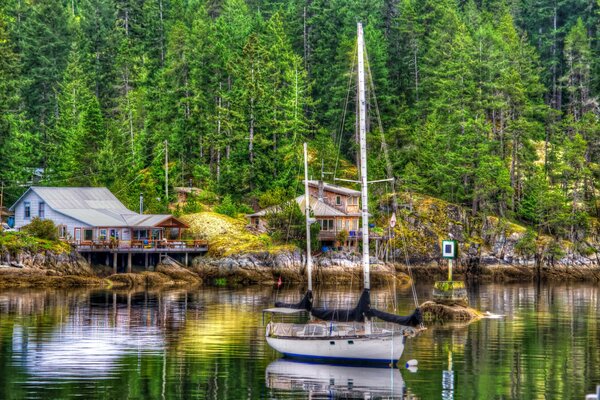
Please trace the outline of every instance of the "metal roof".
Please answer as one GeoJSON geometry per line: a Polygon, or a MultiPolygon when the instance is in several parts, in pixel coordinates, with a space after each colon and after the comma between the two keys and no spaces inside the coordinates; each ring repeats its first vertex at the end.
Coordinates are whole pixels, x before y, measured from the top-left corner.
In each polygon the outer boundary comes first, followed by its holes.
{"type": "MultiPolygon", "coordinates": [[[[310,207],[315,217],[324,217],[345,216],[349,215],[328,205],[322,201],[313,196],[310,196],[310,207]]],[[[262,217],[266,215],[271,212],[277,212],[282,208],[279,206],[272,206],[257,212],[253,214],[247,215],[247,217],[262,217]]],[[[303,213],[305,209],[304,194],[295,198],[295,200],[303,213]]]]}
{"type": "MultiPolygon", "coordinates": [[[[323,190],[338,193],[350,196],[360,196],[361,192],[357,190],[352,189],[336,185],[323,182],[323,190]]],[[[319,180],[309,180],[308,182],[309,186],[318,188],[319,184],[319,180]]]]}
{"type": "Polygon", "coordinates": [[[105,187],[44,187],[32,186],[19,198],[11,208],[12,211],[25,195],[31,190],[35,193],[52,209],[62,214],[80,221],[87,225],[99,227],[153,227],[172,217],[171,215],[139,214],[130,210],[124,205],[105,187]]]}

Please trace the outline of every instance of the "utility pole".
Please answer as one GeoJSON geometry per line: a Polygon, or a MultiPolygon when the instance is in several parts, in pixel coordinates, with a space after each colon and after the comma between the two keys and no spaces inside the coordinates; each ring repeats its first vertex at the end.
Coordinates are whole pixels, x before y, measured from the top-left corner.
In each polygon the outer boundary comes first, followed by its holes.
{"type": "Polygon", "coordinates": [[[168,140],[164,140],[165,148],[165,192],[167,208],[168,208],[169,203],[168,182],[168,140]]]}

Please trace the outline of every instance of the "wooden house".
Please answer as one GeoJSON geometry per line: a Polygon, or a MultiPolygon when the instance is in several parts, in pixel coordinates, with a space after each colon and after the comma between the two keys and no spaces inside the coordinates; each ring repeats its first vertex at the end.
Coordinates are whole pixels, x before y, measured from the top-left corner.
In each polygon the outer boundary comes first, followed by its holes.
{"type": "Polygon", "coordinates": [[[85,187],[43,187],[31,186],[9,209],[15,213],[15,228],[19,229],[30,223],[33,218],[50,219],[57,225],[59,237],[79,246],[94,247],[147,247],[166,246],[171,242],[181,243],[182,232],[189,226],[171,215],[138,214],[124,206],[107,188],[85,187]]]}
{"type": "MultiPolygon", "coordinates": [[[[322,246],[328,246],[337,245],[349,247],[357,246],[359,237],[360,219],[360,191],[336,185],[326,183],[322,181],[309,180],[310,209],[321,228],[318,239],[322,246]],[[340,234],[343,230],[347,233],[347,238],[344,243],[339,243],[340,234]]],[[[277,211],[277,205],[246,216],[252,226],[259,230],[266,230],[266,215],[270,212],[277,211]]],[[[305,209],[304,194],[295,199],[303,213],[305,209]]]]}

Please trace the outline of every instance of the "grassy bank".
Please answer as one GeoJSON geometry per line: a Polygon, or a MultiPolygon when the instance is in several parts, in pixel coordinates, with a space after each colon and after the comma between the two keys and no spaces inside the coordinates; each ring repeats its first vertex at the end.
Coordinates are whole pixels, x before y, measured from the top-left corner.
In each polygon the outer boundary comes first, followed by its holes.
{"type": "Polygon", "coordinates": [[[199,237],[208,240],[209,250],[208,255],[216,257],[225,257],[238,254],[264,252],[275,253],[288,250],[294,250],[296,246],[274,244],[270,236],[266,234],[256,234],[251,232],[246,229],[247,221],[245,218],[234,218],[224,215],[212,212],[203,212],[181,216],[181,219],[190,226],[190,233],[195,237],[199,237]]]}

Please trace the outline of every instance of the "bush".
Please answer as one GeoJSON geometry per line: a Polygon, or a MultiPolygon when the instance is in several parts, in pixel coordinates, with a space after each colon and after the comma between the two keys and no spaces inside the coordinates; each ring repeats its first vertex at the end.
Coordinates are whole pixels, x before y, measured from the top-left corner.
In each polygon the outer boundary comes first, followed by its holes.
{"type": "Polygon", "coordinates": [[[237,208],[232,199],[230,195],[226,195],[220,205],[219,205],[215,207],[215,211],[220,214],[226,215],[235,218],[237,215],[237,208]]]}
{"type": "Polygon", "coordinates": [[[213,205],[218,203],[218,195],[215,193],[208,190],[203,190],[196,196],[196,200],[200,203],[209,205],[213,205]]]}
{"type": "Polygon", "coordinates": [[[226,215],[231,217],[236,218],[238,214],[242,213],[245,214],[249,214],[254,212],[254,210],[245,204],[234,203],[230,195],[226,195],[223,199],[220,205],[216,206],[214,209],[217,213],[226,215]]]}
{"type": "Polygon", "coordinates": [[[188,194],[186,203],[183,206],[181,211],[185,214],[191,214],[200,212],[204,211],[202,206],[198,200],[198,196],[197,196],[192,193],[191,193],[189,194],[188,194]]]}
{"type": "Polygon", "coordinates": [[[52,220],[43,220],[38,217],[32,219],[30,224],[23,226],[22,230],[33,236],[42,239],[57,241],[58,239],[58,230],[56,226],[52,220]]]}
{"type": "Polygon", "coordinates": [[[339,243],[340,246],[344,246],[345,243],[349,236],[349,233],[346,229],[339,231],[336,238],[339,243]]]}
{"type": "Polygon", "coordinates": [[[537,250],[537,246],[536,241],[537,237],[536,233],[532,230],[528,229],[524,236],[515,244],[515,250],[518,255],[523,256],[528,258],[534,256],[537,250]]]}

